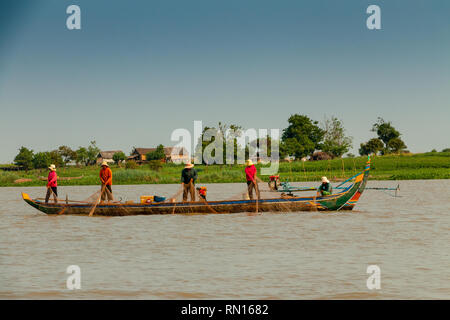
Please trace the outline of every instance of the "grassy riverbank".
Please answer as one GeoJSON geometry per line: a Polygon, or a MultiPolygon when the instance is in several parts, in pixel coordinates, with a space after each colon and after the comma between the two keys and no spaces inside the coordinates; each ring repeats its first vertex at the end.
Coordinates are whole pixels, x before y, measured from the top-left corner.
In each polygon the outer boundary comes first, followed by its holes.
{"type": "MultiPolygon", "coordinates": [[[[370,176],[371,180],[402,180],[425,179],[450,179],[450,153],[435,152],[431,153],[408,155],[393,155],[372,157],[372,164],[370,176]]],[[[361,171],[366,161],[366,157],[351,158],[317,161],[281,163],[278,172],[282,180],[297,181],[318,181],[323,174],[332,180],[340,180],[361,171]]],[[[112,165],[114,184],[160,184],[179,183],[182,166],[171,164],[166,164],[158,171],[151,170],[148,165],[143,165],[135,169],[127,169],[112,165]]],[[[195,165],[199,175],[198,183],[209,183],[244,182],[244,165],[215,165],[209,166],[195,165]]],[[[72,185],[95,185],[99,183],[99,166],[89,167],[70,167],[58,169],[59,185],[63,186],[72,185]],[[76,177],[76,179],[63,180],[69,177],[76,177]]],[[[45,186],[46,182],[40,179],[47,176],[47,170],[29,170],[31,171],[5,172],[0,170],[0,186],[45,186]]],[[[258,165],[258,173],[263,165],[258,165]]],[[[264,181],[269,178],[261,176],[264,181]]]]}

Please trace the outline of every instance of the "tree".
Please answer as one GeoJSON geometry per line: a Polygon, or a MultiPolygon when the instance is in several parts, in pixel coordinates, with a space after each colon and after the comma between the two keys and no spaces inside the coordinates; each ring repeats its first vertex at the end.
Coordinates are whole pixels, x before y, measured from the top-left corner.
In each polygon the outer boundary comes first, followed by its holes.
{"type": "Polygon", "coordinates": [[[356,156],[352,153],[348,153],[347,156],[347,158],[353,158],[356,156]]]}
{"type": "Polygon", "coordinates": [[[390,140],[389,141],[387,144],[387,150],[392,153],[399,153],[406,149],[407,147],[403,141],[399,138],[394,138],[390,140]]]}
{"type": "Polygon", "coordinates": [[[153,160],[149,161],[149,167],[151,170],[158,171],[162,168],[163,164],[160,160],[153,160]]]}
{"type": "Polygon", "coordinates": [[[164,147],[161,143],[160,145],[158,145],[155,151],[150,152],[146,154],[146,158],[148,161],[155,160],[161,160],[165,159],[165,156],[164,147]]]}
{"type": "Polygon", "coordinates": [[[117,152],[113,154],[113,159],[116,164],[121,164],[119,163],[123,161],[126,160],[126,155],[121,151],[119,152],[117,152]]]}
{"type": "Polygon", "coordinates": [[[391,139],[398,138],[401,134],[392,126],[391,122],[385,122],[384,118],[378,117],[378,122],[373,125],[372,130],[372,131],[377,133],[379,139],[383,141],[386,146],[391,139]]]}
{"type": "Polygon", "coordinates": [[[219,131],[223,136],[223,164],[226,164],[228,162],[234,162],[238,160],[238,154],[244,150],[244,158],[248,160],[249,154],[249,149],[246,143],[244,148],[240,145],[238,145],[237,140],[238,138],[242,137],[243,131],[243,127],[239,125],[233,124],[229,125],[220,123],[219,121],[218,125],[219,131]],[[231,150],[227,150],[228,145],[232,145],[233,150],[233,159],[227,159],[227,152],[231,152],[231,150]]]}
{"type": "Polygon", "coordinates": [[[446,148],[441,151],[442,152],[450,152],[450,148],[446,148]]]}
{"type": "Polygon", "coordinates": [[[362,143],[361,142],[359,151],[360,155],[364,155],[377,154],[384,149],[384,145],[382,141],[380,139],[376,138],[371,138],[366,144],[362,143]]]}
{"type": "Polygon", "coordinates": [[[100,150],[96,145],[96,141],[91,141],[90,144],[87,149],[87,164],[94,164],[96,163],[97,155],[99,154],[100,150]]]}
{"type": "Polygon", "coordinates": [[[62,157],[58,150],[55,150],[48,152],[49,157],[51,162],[51,164],[55,164],[58,167],[60,167],[64,165],[64,162],[62,157]]]}
{"type": "Polygon", "coordinates": [[[61,156],[63,160],[64,165],[66,165],[70,162],[72,161],[76,161],[77,155],[75,151],[73,151],[70,147],[63,145],[65,146],[61,146],[58,148],[58,152],[61,156]]]}
{"type": "Polygon", "coordinates": [[[51,163],[52,163],[51,159],[50,154],[49,152],[39,152],[35,154],[33,158],[33,167],[36,169],[48,168],[51,163]]]}
{"type": "Polygon", "coordinates": [[[304,148],[301,143],[298,142],[297,139],[293,138],[289,138],[283,140],[280,146],[280,154],[283,158],[287,156],[295,156],[297,159],[299,156],[299,159],[303,157],[304,154],[307,155],[307,152],[304,152],[304,148]],[[297,155],[300,154],[300,156],[297,155]]]}
{"type": "Polygon", "coordinates": [[[288,119],[289,126],[283,130],[282,139],[282,148],[281,146],[282,155],[295,155],[296,158],[301,158],[311,154],[317,149],[322,148],[320,143],[324,136],[325,132],[318,126],[318,122],[311,120],[308,116],[295,114],[288,119]]]}
{"type": "MultiPolygon", "coordinates": [[[[233,158],[234,162],[237,159],[239,151],[243,148],[237,144],[237,140],[236,138],[242,136],[242,127],[238,125],[230,125],[222,124],[220,121],[218,124],[218,128],[205,126],[200,137],[196,146],[195,155],[201,154],[201,159],[202,163],[210,164],[210,162],[206,162],[203,156],[206,148],[212,144],[216,144],[216,137],[221,135],[223,142],[221,147],[220,143],[216,145],[216,149],[222,148],[223,155],[222,156],[222,162],[223,164],[227,163],[227,144],[233,145],[233,158]],[[204,136],[207,132],[212,135],[211,139],[208,141],[204,141],[204,136]],[[231,129],[235,134],[230,134],[231,129]]],[[[211,161],[216,158],[215,150],[213,149],[209,155],[208,153],[208,158],[212,157],[211,161]]]]}
{"type": "Polygon", "coordinates": [[[331,119],[325,118],[322,125],[322,129],[324,130],[324,140],[322,144],[322,150],[333,157],[341,157],[344,153],[348,152],[352,144],[352,137],[345,136],[345,130],[341,121],[332,115],[331,119]]]}
{"type": "MultiPolygon", "coordinates": [[[[271,156],[272,146],[272,139],[270,135],[266,135],[265,137],[259,138],[250,142],[249,145],[258,150],[257,153],[257,157],[262,158],[264,154],[268,158],[272,157],[271,156]]],[[[248,158],[248,154],[249,152],[248,148],[246,148],[246,158],[248,158]]],[[[277,140],[273,142],[275,143],[273,144],[278,143],[279,145],[279,140],[277,140]]],[[[260,159],[263,160],[269,160],[267,159],[260,159]]]]}
{"type": "Polygon", "coordinates": [[[85,165],[89,164],[88,163],[88,153],[87,149],[83,147],[79,147],[79,148],[76,152],[77,156],[76,157],[76,164],[78,165],[81,163],[85,165]]]}
{"type": "Polygon", "coordinates": [[[131,160],[130,160],[126,162],[125,167],[127,169],[134,169],[138,168],[139,165],[135,162],[137,161],[131,160]]]}
{"type": "Polygon", "coordinates": [[[373,139],[369,140],[366,144],[361,144],[361,147],[359,151],[361,155],[366,154],[375,153],[376,155],[380,150],[382,154],[396,153],[405,151],[406,147],[407,147],[400,137],[401,134],[392,126],[391,122],[386,122],[383,118],[379,117],[376,123],[372,126],[372,131],[377,133],[379,139],[373,139]],[[380,149],[380,142],[383,145],[380,149]]]}
{"type": "MultiPolygon", "coordinates": [[[[196,146],[195,155],[200,154],[202,158],[196,161],[200,160],[205,164],[212,164],[216,157],[216,149],[220,147],[220,143],[216,142],[217,136],[220,134],[222,134],[220,130],[214,127],[205,126],[200,137],[199,136],[198,142],[196,146]],[[207,155],[207,160],[204,156],[205,150],[209,146],[217,144],[213,150],[207,155]],[[209,140],[204,140],[204,135],[211,135],[209,140]]],[[[226,155],[225,144],[225,140],[222,145],[223,150],[223,154],[222,161],[226,155]]]]}
{"type": "Polygon", "coordinates": [[[33,166],[33,150],[30,150],[25,147],[22,146],[19,150],[19,154],[15,157],[14,161],[17,166],[20,166],[27,170],[31,169],[33,166]]]}

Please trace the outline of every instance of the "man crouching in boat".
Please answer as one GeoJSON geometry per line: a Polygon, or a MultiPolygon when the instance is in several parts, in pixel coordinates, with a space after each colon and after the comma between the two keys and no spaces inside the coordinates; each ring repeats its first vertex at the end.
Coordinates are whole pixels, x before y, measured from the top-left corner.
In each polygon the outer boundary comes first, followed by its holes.
{"type": "Polygon", "coordinates": [[[47,187],[47,192],[45,200],[46,205],[47,204],[49,200],[51,194],[53,194],[54,200],[56,204],[57,202],[57,177],[56,168],[54,164],[51,164],[49,168],[48,180],[47,187]]]}
{"type": "Polygon", "coordinates": [[[191,200],[191,201],[195,201],[195,182],[197,178],[197,172],[193,167],[195,166],[191,163],[188,163],[182,171],[181,174],[181,181],[183,189],[183,202],[186,202],[188,197],[188,193],[190,194],[191,200]]]}
{"type": "Polygon", "coordinates": [[[102,202],[106,200],[107,197],[108,201],[113,201],[112,188],[112,172],[108,165],[106,161],[103,161],[101,167],[103,168],[100,170],[101,190],[101,200],[102,202]]]}
{"type": "Polygon", "coordinates": [[[207,188],[205,187],[197,187],[196,189],[200,198],[204,200],[206,200],[207,190],[207,188]]]}
{"type": "Polygon", "coordinates": [[[332,193],[332,187],[328,179],[325,176],[321,178],[322,183],[318,189],[317,196],[322,195],[320,196],[325,196],[333,194],[332,193]]]}

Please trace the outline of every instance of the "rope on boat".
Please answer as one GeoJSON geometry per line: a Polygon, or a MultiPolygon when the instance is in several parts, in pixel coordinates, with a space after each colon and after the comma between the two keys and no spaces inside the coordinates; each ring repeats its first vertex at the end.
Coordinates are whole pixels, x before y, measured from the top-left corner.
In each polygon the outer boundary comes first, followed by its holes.
{"type": "MultiPolygon", "coordinates": [[[[254,182],[253,182],[255,185],[256,201],[256,214],[258,214],[259,205],[258,201],[260,197],[259,189],[258,184],[258,182],[256,178],[254,182]]],[[[256,175],[255,176],[257,179],[256,175]]]]}
{"type": "Polygon", "coordinates": [[[169,199],[173,201],[174,203],[172,211],[172,215],[173,214],[175,213],[176,203],[176,198],[182,193],[183,189],[183,187],[181,186],[178,191],[169,198],[169,199]]]}
{"type": "Polygon", "coordinates": [[[181,186],[179,190],[174,194],[170,197],[169,198],[169,199],[173,199],[176,200],[176,199],[183,191],[183,186],[181,186]]]}
{"type": "Polygon", "coordinates": [[[104,185],[102,185],[102,189],[101,190],[100,195],[97,199],[94,204],[91,208],[89,214],[89,216],[92,216],[94,213],[97,206],[101,199],[101,197],[103,193],[106,188],[106,184],[104,185]]]}
{"type": "Polygon", "coordinates": [[[199,190],[196,190],[199,197],[206,205],[212,212],[217,214],[218,212],[211,207],[208,203],[201,195],[199,190]]]}
{"type": "Polygon", "coordinates": [[[92,203],[96,200],[94,199],[98,199],[101,190],[98,190],[96,191],[91,195],[87,198],[82,201],[79,202],[92,203]]]}

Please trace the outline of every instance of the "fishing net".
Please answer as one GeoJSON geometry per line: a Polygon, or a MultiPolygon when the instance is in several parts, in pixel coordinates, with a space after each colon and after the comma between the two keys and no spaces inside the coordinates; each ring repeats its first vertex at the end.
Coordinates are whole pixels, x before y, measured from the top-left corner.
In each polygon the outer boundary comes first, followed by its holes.
{"type": "Polygon", "coordinates": [[[84,198],[83,202],[90,203],[94,203],[100,196],[101,190],[99,190],[95,192],[85,199],[84,198]]]}
{"type": "Polygon", "coordinates": [[[210,206],[208,202],[203,198],[198,190],[196,190],[198,194],[198,196],[200,199],[207,207],[211,212],[212,213],[217,213],[216,209],[215,211],[214,208],[210,206]]]}
{"type": "Polygon", "coordinates": [[[111,200],[103,203],[107,205],[109,204],[114,205],[114,209],[118,209],[118,215],[128,215],[131,213],[123,206],[124,204],[120,202],[122,201],[114,201],[114,197],[113,195],[106,186],[103,186],[101,190],[98,190],[92,194],[87,198],[83,201],[80,202],[84,203],[91,204],[90,208],[89,209],[89,215],[95,215],[95,212],[97,207],[100,202],[101,204],[101,196],[103,192],[104,194],[106,199],[113,199],[111,200]]]}
{"type": "Polygon", "coordinates": [[[181,186],[178,190],[178,191],[174,193],[171,197],[168,198],[169,200],[174,202],[178,200],[177,199],[183,192],[183,186],[181,186]]]}
{"type": "MultiPolygon", "coordinates": [[[[172,208],[172,214],[174,214],[176,209],[177,205],[178,202],[182,202],[182,200],[180,196],[183,192],[185,187],[181,186],[176,193],[174,193],[170,198],[169,196],[169,201],[174,203],[173,207],[172,208]]],[[[201,196],[200,191],[194,188],[198,198],[202,202],[207,206],[208,210],[212,213],[217,213],[217,211],[201,196]]],[[[195,213],[193,208],[189,206],[188,209],[191,214],[195,213]]]]}

